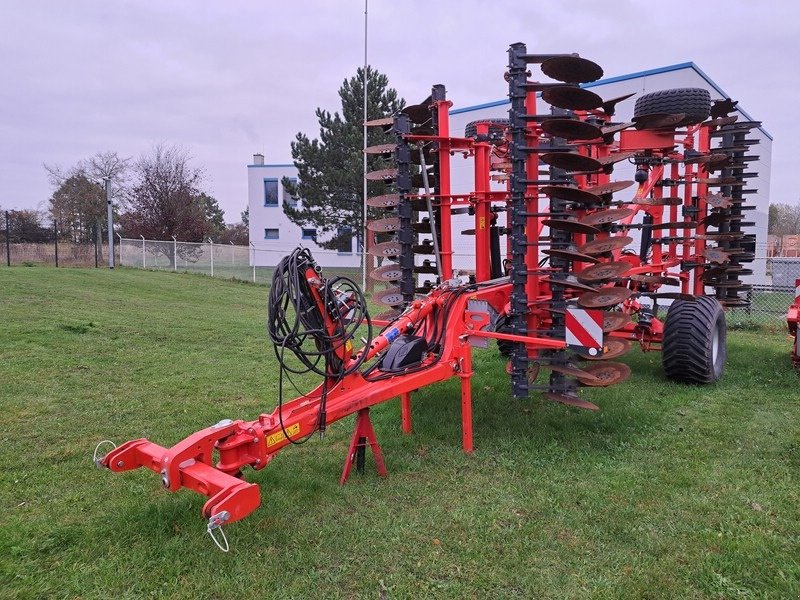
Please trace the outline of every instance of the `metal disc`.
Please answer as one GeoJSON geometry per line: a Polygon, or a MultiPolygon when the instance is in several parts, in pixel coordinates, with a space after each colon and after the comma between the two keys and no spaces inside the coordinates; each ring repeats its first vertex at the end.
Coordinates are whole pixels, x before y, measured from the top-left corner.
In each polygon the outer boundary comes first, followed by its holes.
{"type": "Polygon", "coordinates": [[[546,102],[556,107],[571,110],[590,110],[598,108],[604,103],[600,96],[589,90],[583,88],[568,86],[556,86],[542,90],[542,99],[546,102]]]}
{"type": "Polygon", "coordinates": [[[394,123],[394,117],[385,117],[383,118],[375,119],[365,122],[364,125],[368,127],[381,127],[392,126],[394,123]]]}
{"type": "Polygon", "coordinates": [[[593,356],[588,353],[578,352],[577,353],[582,359],[592,361],[599,361],[617,358],[627,353],[632,348],[632,343],[627,340],[616,338],[609,338],[604,341],[604,350],[602,354],[595,355],[593,356]]]}
{"type": "Polygon", "coordinates": [[[706,196],[706,203],[710,206],[714,208],[729,208],[732,204],[732,199],[724,196],[722,193],[716,193],[706,196]]]}
{"type": "Polygon", "coordinates": [[[598,259],[589,255],[580,253],[575,251],[560,249],[546,249],[541,251],[547,255],[566,260],[579,262],[598,263],[598,259]]]}
{"type": "Polygon", "coordinates": [[[625,160],[634,156],[639,152],[636,151],[624,151],[607,155],[607,156],[598,158],[597,161],[603,166],[613,164],[625,160]]]}
{"type": "Polygon", "coordinates": [[[632,122],[624,122],[605,126],[601,128],[601,132],[603,136],[612,136],[616,133],[632,127],[635,124],[632,122]]]}
{"type": "Polygon", "coordinates": [[[387,306],[395,306],[403,304],[403,295],[400,290],[400,288],[394,287],[377,292],[373,296],[373,301],[379,304],[387,306]]]}
{"type": "Polygon", "coordinates": [[[645,206],[668,206],[679,205],[683,203],[682,199],[678,197],[666,197],[662,198],[641,198],[632,200],[633,203],[645,206]]]}
{"type": "Polygon", "coordinates": [[[585,284],[578,281],[573,277],[568,277],[564,279],[555,279],[551,277],[542,277],[541,282],[550,284],[552,286],[557,286],[581,290],[588,293],[597,291],[597,288],[585,284]]]}
{"type": "Polygon", "coordinates": [[[627,277],[634,282],[648,284],[656,284],[673,286],[680,285],[680,279],[676,278],[656,275],[635,274],[627,277]]]}
{"type": "Polygon", "coordinates": [[[398,281],[402,276],[402,270],[399,264],[388,264],[374,270],[369,273],[370,278],[377,281],[389,282],[398,281]]]}
{"type": "Polygon", "coordinates": [[[540,155],[541,161],[551,166],[569,171],[597,171],[602,167],[602,163],[590,157],[571,152],[553,152],[540,155]]]}
{"type": "Polygon", "coordinates": [[[607,386],[620,383],[628,379],[631,374],[631,369],[625,363],[609,362],[604,361],[585,365],[585,371],[592,377],[585,377],[577,376],[577,379],[583,384],[589,386],[607,386]]]}
{"type": "Polygon", "coordinates": [[[604,311],[603,316],[603,325],[602,329],[604,333],[607,333],[621,329],[631,323],[632,319],[629,314],[621,312],[604,311]]]}
{"type": "Polygon", "coordinates": [[[705,234],[696,236],[696,239],[715,241],[734,241],[739,239],[747,235],[743,232],[728,232],[724,233],[714,232],[708,232],[705,234]]]}
{"type": "MultiPolygon", "coordinates": [[[[529,362],[526,374],[527,381],[531,386],[535,383],[538,376],[540,370],[540,366],[538,362],[529,362]]],[[[512,375],[513,371],[513,365],[512,361],[508,361],[505,366],[505,370],[508,375],[512,375]]]]}
{"type": "Polygon", "coordinates": [[[635,181],[625,180],[617,181],[585,188],[585,191],[601,196],[614,193],[626,189],[635,184],[635,181]]]}
{"type": "Polygon", "coordinates": [[[577,274],[579,280],[585,282],[598,282],[619,277],[628,272],[632,267],[629,263],[622,261],[616,262],[603,262],[587,267],[577,274]]]}
{"type": "Polygon", "coordinates": [[[600,254],[623,248],[633,242],[633,238],[629,236],[616,236],[606,238],[596,239],[582,245],[577,248],[578,251],[585,254],[600,254]]]}
{"type": "Polygon", "coordinates": [[[560,219],[544,219],[542,224],[551,228],[576,233],[593,234],[598,233],[601,231],[593,226],[588,224],[584,224],[576,220],[560,219]]]}
{"type": "Polygon", "coordinates": [[[714,118],[726,117],[729,113],[733,111],[738,103],[738,101],[733,101],[729,98],[721,100],[717,100],[711,105],[710,116],[714,118]]]}
{"type": "Polygon", "coordinates": [[[578,299],[578,305],[588,308],[600,308],[611,307],[623,302],[633,295],[632,291],[626,288],[620,287],[603,288],[594,292],[587,292],[581,295],[578,299]]]}
{"type": "Polygon", "coordinates": [[[704,125],[715,127],[719,127],[735,123],[738,119],[738,115],[731,115],[733,116],[721,117],[716,118],[705,122],[704,125]]]}
{"type": "Polygon", "coordinates": [[[548,185],[540,187],[539,191],[552,198],[562,199],[562,200],[587,204],[600,203],[603,199],[599,196],[576,187],[566,186],[561,186],[548,185]]]}
{"type": "Polygon", "coordinates": [[[600,128],[592,124],[575,119],[554,118],[546,120],[541,123],[542,130],[552,136],[569,140],[593,140],[602,136],[602,132],[600,128]]]}
{"type": "Polygon", "coordinates": [[[737,177],[729,176],[728,177],[708,178],[698,178],[694,180],[695,183],[700,184],[710,185],[717,186],[743,186],[744,182],[739,180],[737,177]]]}
{"type": "Polygon", "coordinates": [[[653,113],[651,114],[641,115],[633,117],[632,120],[635,124],[637,129],[657,129],[677,127],[687,116],[683,113],[674,114],[664,113],[653,113]]]}
{"type": "Polygon", "coordinates": [[[605,209],[588,215],[579,220],[580,223],[588,225],[601,225],[615,222],[625,218],[634,214],[634,210],[626,208],[619,208],[615,209],[605,209]]]}
{"type": "Polygon", "coordinates": [[[586,83],[594,81],[601,78],[603,74],[603,69],[598,65],[592,61],[578,56],[555,56],[541,63],[541,69],[544,74],[553,79],[567,83],[586,83]]]}
{"type": "Polygon", "coordinates": [[[430,106],[430,97],[422,104],[407,106],[401,110],[401,114],[406,114],[411,122],[419,125],[427,122],[432,118],[430,106]]]}
{"type": "Polygon", "coordinates": [[[576,395],[568,394],[570,395],[551,392],[545,392],[544,397],[552,401],[579,408],[596,411],[600,409],[598,406],[592,403],[582,399],[576,395]]]}
{"type": "Polygon", "coordinates": [[[395,144],[381,144],[379,145],[371,146],[366,148],[364,152],[369,155],[386,155],[394,153],[396,146],[395,144]]]}
{"type": "Polygon", "coordinates": [[[612,116],[615,114],[616,106],[619,103],[637,94],[634,92],[610,99],[604,101],[601,107],[607,116],[612,116]]]}
{"type": "Polygon", "coordinates": [[[372,317],[373,324],[376,321],[385,321],[389,322],[394,320],[402,314],[402,312],[398,310],[387,310],[376,315],[372,317]]]}
{"type": "Polygon", "coordinates": [[[397,241],[389,241],[377,244],[369,248],[368,254],[373,256],[392,257],[400,256],[401,250],[401,244],[397,241]]]}
{"type": "Polygon", "coordinates": [[[367,199],[367,205],[376,208],[392,208],[400,204],[400,198],[399,194],[386,194],[384,195],[376,196],[367,199]]]}
{"type": "Polygon", "coordinates": [[[719,153],[712,153],[708,154],[703,154],[691,157],[682,161],[686,164],[699,164],[718,163],[726,161],[729,158],[727,154],[719,153]]]}
{"type": "Polygon", "coordinates": [[[434,254],[434,247],[431,240],[426,240],[421,244],[419,244],[412,246],[412,251],[416,254],[434,254]]]}
{"type": "Polygon", "coordinates": [[[429,221],[423,221],[417,222],[412,223],[412,231],[419,233],[431,233],[431,225],[429,221]]]}
{"type": "Polygon", "coordinates": [[[461,231],[461,235],[476,235],[476,230],[473,228],[469,228],[471,229],[466,229],[461,231]]]}
{"type": "Polygon", "coordinates": [[[543,366],[551,370],[568,376],[572,376],[578,378],[581,382],[585,378],[586,380],[595,382],[595,385],[601,385],[600,380],[587,370],[583,370],[572,365],[568,364],[563,365],[551,364],[544,364],[543,366]]]}
{"type": "Polygon", "coordinates": [[[394,232],[400,229],[400,219],[396,217],[391,217],[367,222],[367,230],[378,233],[394,232]]]}
{"type": "Polygon", "coordinates": [[[366,179],[370,181],[391,181],[397,178],[398,174],[398,169],[394,168],[390,168],[388,169],[383,169],[370,172],[366,173],[366,179]]]}

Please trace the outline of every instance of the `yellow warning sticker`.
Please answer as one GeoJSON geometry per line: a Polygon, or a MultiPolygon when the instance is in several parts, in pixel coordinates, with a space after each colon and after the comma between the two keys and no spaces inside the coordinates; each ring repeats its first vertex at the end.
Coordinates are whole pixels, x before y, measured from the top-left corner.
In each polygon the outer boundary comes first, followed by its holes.
{"type": "MultiPolygon", "coordinates": [[[[281,442],[287,438],[287,435],[283,431],[279,431],[271,435],[266,438],[266,446],[269,447],[277,444],[281,442]]],[[[285,428],[286,432],[289,436],[293,438],[299,434],[300,430],[300,423],[295,423],[285,428]]]]}

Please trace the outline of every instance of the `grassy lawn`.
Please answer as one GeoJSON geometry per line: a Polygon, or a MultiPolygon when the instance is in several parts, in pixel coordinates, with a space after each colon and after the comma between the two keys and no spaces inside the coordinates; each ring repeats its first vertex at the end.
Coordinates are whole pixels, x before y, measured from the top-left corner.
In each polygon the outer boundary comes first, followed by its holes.
{"type": "Polygon", "coordinates": [[[93,468],[90,457],[97,441],[146,437],[165,446],[223,418],[253,418],[276,403],[276,363],[265,334],[266,287],[171,273],[17,267],[0,269],[0,597],[5,598],[595,598],[800,598],[800,385],[789,359],[790,348],[785,333],[731,332],[726,377],[715,387],[686,387],[664,380],[658,354],[633,351],[625,358],[635,373],[626,384],[585,394],[604,408],[599,414],[581,412],[541,400],[514,401],[496,349],[475,353],[475,455],[462,454],[457,380],[419,391],[414,397],[414,435],[402,436],[397,401],[374,408],[373,418],[390,473],[387,479],[355,474],[345,488],[337,484],[353,420],[334,425],[325,439],[287,450],[266,469],[246,476],[262,488],[262,506],[250,517],[227,528],[232,552],[219,553],[206,535],[200,511],[205,498],[187,491],[169,495],[149,469],[119,475],[93,468]]]}

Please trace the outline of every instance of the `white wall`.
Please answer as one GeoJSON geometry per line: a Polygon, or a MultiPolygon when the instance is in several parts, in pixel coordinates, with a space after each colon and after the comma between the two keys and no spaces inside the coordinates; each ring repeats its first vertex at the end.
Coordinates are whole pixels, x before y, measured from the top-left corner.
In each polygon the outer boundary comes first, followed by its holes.
{"type": "MultiPolygon", "coordinates": [[[[293,164],[268,164],[266,165],[248,165],[249,237],[252,249],[251,262],[258,266],[274,266],[286,255],[298,246],[302,245],[310,249],[316,260],[321,266],[340,267],[358,267],[361,263],[361,254],[356,252],[344,253],[323,249],[312,240],[302,238],[302,228],[291,221],[284,213],[284,191],[281,183],[282,177],[297,178],[297,172],[293,164]],[[264,178],[278,179],[278,206],[265,206],[264,178]],[[265,240],[265,232],[267,228],[279,230],[279,240],[265,240]]],[[[352,248],[356,250],[355,235],[352,242],[352,248]]]]}

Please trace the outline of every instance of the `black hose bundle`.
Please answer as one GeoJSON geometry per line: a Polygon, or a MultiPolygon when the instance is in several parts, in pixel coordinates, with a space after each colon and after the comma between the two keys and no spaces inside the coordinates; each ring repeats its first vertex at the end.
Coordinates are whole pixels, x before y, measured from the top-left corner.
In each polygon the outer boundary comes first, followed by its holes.
{"type": "Polygon", "coordinates": [[[300,247],[281,260],[274,271],[268,301],[267,329],[279,363],[279,418],[284,435],[293,443],[303,443],[291,439],[283,425],[283,376],[291,379],[289,374],[315,373],[324,377],[319,400],[319,414],[316,429],[323,433],[326,427],[326,392],[345,377],[360,368],[365,358],[366,353],[347,367],[340,355],[352,352],[352,341],[359,327],[365,322],[367,326],[367,348],[372,341],[372,328],[366,301],[358,285],[348,277],[338,277],[328,280],[319,275],[320,271],[308,249],[300,247]],[[287,349],[300,361],[301,367],[293,367],[284,359],[287,349]],[[315,272],[320,284],[308,282],[307,273],[310,268],[315,272]],[[322,302],[321,308],[312,292],[312,284],[316,287],[322,302]],[[326,326],[326,318],[332,327],[330,332],[326,326]]]}

